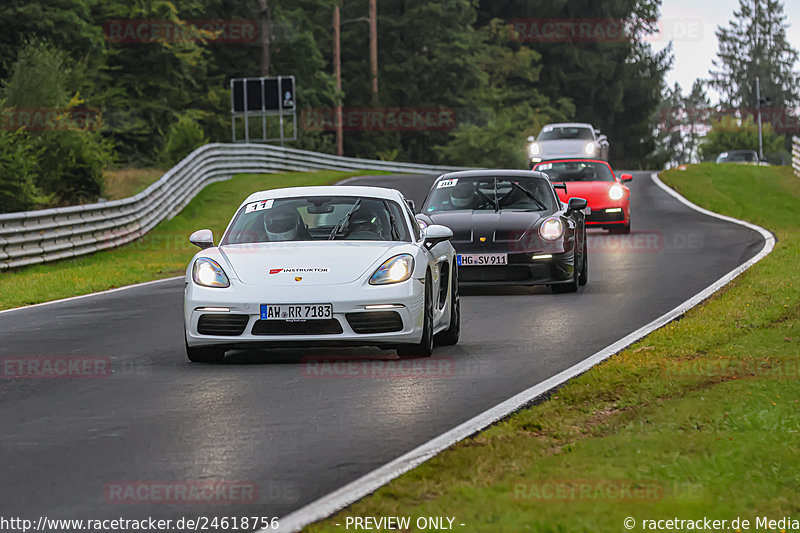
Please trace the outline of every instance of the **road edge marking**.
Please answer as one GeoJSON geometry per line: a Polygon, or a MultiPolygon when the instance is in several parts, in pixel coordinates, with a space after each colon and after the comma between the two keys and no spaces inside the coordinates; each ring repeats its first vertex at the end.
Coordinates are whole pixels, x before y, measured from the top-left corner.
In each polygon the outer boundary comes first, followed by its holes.
{"type": "Polygon", "coordinates": [[[553,389],[576,377],[657,329],[674,320],[709,297],[770,253],[774,248],[776,240],[774,235],[764,228],[742,220],[712,212],[693,203],[666,185],[653,173],[650,178],[658,187],[689,208],[706,215],[743,226],[758,232],[764,239],[764,246],[756,255],[678,306],[579,363],[491,408],[361,477],[281,518],[277,529],[262,529],[257,533],[278,532],[296,532],[308,525],[326,518],[365,497],[394,479],[427,461],[453,445],[481,431],[527,406],[553,389]]]}
{"type": "Polygon", "coordinates": [[[184,278],[186,276],[176,276],[172,277],[138,283],[91,293],[54,300],[8,309],[0,310],[0,315],[27,310],[44,306],[68,302],[103,295],[146,286],[184,278]]]}

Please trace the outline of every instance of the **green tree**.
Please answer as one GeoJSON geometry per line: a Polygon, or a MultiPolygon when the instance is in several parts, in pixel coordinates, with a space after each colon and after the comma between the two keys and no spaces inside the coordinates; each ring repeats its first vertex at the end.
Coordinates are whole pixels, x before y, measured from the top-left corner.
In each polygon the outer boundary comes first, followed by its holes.
{"type": "MultiPolygon", "coordinates": [[[[718,154],[726,151],[743,149],[752,150],[758,150],[758,127],[751,116],[747,116],[744,120],[729,116],[725,116],[713,121],[711,129],[703,141],[701,147],[701,152],[703,159],[708,160],[715,158],[718,154]]],[[[777,153],[783,149],[784,137],[775,133],[770,124],[765,124],[762,130],[764,153],[777,153]]]]}
{"type": "Polygon", "coordinates": [[[481,84],[465,95],[465,99],[481,111],[478,115],[484,117],[485,121],[461,123],[446,142],[434,148],[444,163],[457,165],[508,168],[524,168],[527,164],[524,140],[528,135],[535,135],[546,122],[563,119],[574,111],[570,102],[566,100],[559,102],[562,108],[557,108],[536,88],[541,71],[540,54],[526,47],[516,46],[512,41],[507,27],[501,20],[495,20],[479,30],[481,45],[475,59],[482,72],[481,84]]]}
{"type": "Polygon", "coordinates": [[[46,201],[42,196],[35,184],[37,176],[37,167],[36,162],[40,152],[29,140],[22,130],[13,132],[0,128],[0,213],[13,212],[29,210],[46,201]]]}
{"type": "Polygon", "coordinates": [[[720,91],[723,106],[750,109],[756,108],[756,77],[760,79],[762,97],[769,97],[776,108],[792,108],[800,104],[800,75],[796,69],[799,54],[788,42],[786,33],[787,25],[782,2],[778,0],[740,0],[739,9],[735,11],[728,27],[719,27],[716,32],[719,44],[717,56],[713,63],[715,68],[711,70],[711,86],[720,91]]]}

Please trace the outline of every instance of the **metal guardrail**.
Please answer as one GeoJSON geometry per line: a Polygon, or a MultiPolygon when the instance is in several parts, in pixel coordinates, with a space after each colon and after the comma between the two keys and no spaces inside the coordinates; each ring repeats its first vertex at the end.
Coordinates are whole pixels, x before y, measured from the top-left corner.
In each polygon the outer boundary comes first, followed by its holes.
{"type": "Polygon", "coordinates": [[[793,136],[792,143],[792,165],[794,172],[796,176],[800,177],[800,137],[793,136]]]}
{"type": "Polygon", "coordinates": [[[239,173],[274,173],[292,171],[338,170],[348,171],[371,170],[410,173],[435,173],[463,169],[455,167],[435,166],[341,157],[326,154],[268,145],[242,144],[209,144],[195,150],[141,193],[121,200],[69,207],[4,214],[0,215],[0,270],[73,257],[123,245],[139,238],[163,220],[172,218],[208,184],[229,179],[239,173]]]}

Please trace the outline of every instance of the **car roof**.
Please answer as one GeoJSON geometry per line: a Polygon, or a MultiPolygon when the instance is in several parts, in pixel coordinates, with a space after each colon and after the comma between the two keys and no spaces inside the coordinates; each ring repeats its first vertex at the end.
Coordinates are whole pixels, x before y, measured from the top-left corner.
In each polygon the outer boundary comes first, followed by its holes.
{"type": "Polygon", "coordinates": [[[404,197],[398,190],[389,188],[362,186],[307,186],[303,187],[294,187],[273,189],[256,192],[247,197],[243,203],[248,203],[273,198],[292,197],[315,196],[358,196],[403,201],[404,197]]]}
{"type": "Polygon", "coordinates": [[[545,159],[539,162],[534,163],[534,167],[539,165],[548,163],[565,162],[585,162],[600,163],[605,165],[611,168],[611,164],[606,161],[597,159],[589,158],[561,157],[563,158],[555,158],[545,159]]]}
{"type": "Polygon", "coordinates": [[[550,181],[545,174],[539,171],[523,170],[510,169],[492,170],[469,170],[446,173],[440,176],[436,181],[444,179],[469,178],[478,177],[509,177],[532,178],[538,178],[550,181]]]}
{"type": "Polygon", "coordinates": [[[594,129],[592,125],[588,123],[580,123],[574,122],[576,123],[558,123],[546,124],[542,129],[549,126],[550,127],[583,127],[591,129],[594,129]]]}

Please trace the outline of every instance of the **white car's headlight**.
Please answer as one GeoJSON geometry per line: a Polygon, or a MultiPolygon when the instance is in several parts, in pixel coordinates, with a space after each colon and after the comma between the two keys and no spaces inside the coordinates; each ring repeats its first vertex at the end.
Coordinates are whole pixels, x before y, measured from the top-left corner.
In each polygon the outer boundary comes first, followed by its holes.
{"type": "Polygon", "coordinates": [[[534,156],[539,155],[541,151],[541,147],[536,143],[532,143],[529,147],[529,152],[530,156],[534,156]]]}
{"type": "Polygon", "coordinates": [[[230,286],[230,282],[226,274],[217,262],[209,258],[201,258],[196,259],[193,268],[193,279],[196,284],[207,287],[225,288],[230,286]]]}
{"type": "Polygon", "coordinates": [[[585,145],[584,150],[586,154],[591,155],[595,153],[596,147],[594,143],[590,142],[585,145]]]}
{"type": "Polygon", "coordinates": [[[412,276],[414,268],[414,260],[412,256],[408,254],[402,254],[391,258],[386,261],[374,272],[369,281],[371,285],[389,284],[402,282],[407,280],[412,276]]]}
{"type": "Polygon", "coordinates": [[[624,191],[622,187],[618,184],[613,184],[609,189],[608,193],[611,200],[618,200],[622,199],[624,195],[624,191]]]}
{"type": "Polygon", "coordinates": [[[556,217],[552,217],[545,220],[541,225],[539,231],[541,237],[546,240],[555,240],[561,237],[564,232],[564,225],[560,218],[556,217]]]}

